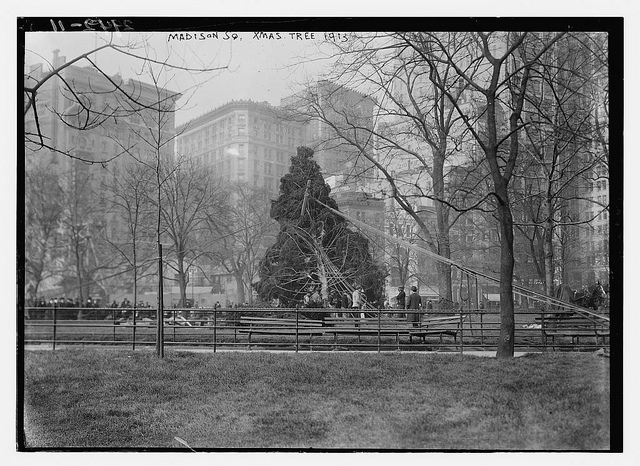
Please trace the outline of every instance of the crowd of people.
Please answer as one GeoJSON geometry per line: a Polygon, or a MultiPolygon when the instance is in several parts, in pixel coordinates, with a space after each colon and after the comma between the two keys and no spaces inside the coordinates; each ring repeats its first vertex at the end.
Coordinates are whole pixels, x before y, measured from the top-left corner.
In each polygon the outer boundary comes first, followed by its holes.
{"type": "Polygon", "coordinates": [[[86,301],[82,302],[79,298],[74,299],[61,297],[62,298],[50,298],[48,301],[44,298],[28,298],[26,303],[27,307],[64,308],[100,308],[100,299],[92,299],[90,296],[86,301]]]}
{"type": "MultiPolygon", "coordinates": [[[[346,309],[367,309],[412,310],[433,308],[430,300],[424,306],[421,296],[417,293],[417,286],[412,286],[410,294],[406,295],[403,287],[398,287],[398,293],[393,300],[393,302],[383,296],[375,302],[369,301],[363,287],[356,285],[352,292],[346,291],[331,290],[326,301],[322,296],[319,287],[311,287],[306,293],[301,301],[288,302],[277,298],[269,303],[270,307],[321,308],[346,309]]],[[[115,300],[108,306],[102,306],[100,299],[89,298],[81,304],[80,299],[66,298],[37,299],[29,298],[26,303],[27,307],[64,308],[99,308],[103,307],[127,309],[134,308],[133,303],[126,297],[119,303],[115,300]]],[[[252,307],[247,301],[240,304],[228,301],[224,305],[229,309],[247,308],[252,307]]],[[[140,309],[150,309],[153,307],[147,302],[139,301],[135,308],[140,309]]],[[[214,309],[219,309],[223,306],[218,301],[213,305],[214,309]]],[[[174,303],[173,308],[179,307],[174,303]]]]}
{"type": "MultiPolygon", "coordinates": [[[[101,304],[101,299],[89,297],[86,301],[82,301],[78,298],[75,299],[62,297],[60,298],[51,298],[47,300],[44,298],[28,298],[26,301],[26,307],[57,308],[101,308],[106,307],[101,304]]],[[[111,308],[133,308],[133,305],[128,298],[124,298],[119,304],[115,299],[108,307],[111,308]]],[[[139,301],[136,307],[139,308],[151,308],[152,306],[147,302],[139,301]]]]}
{"type": "Polygon", "coordinates": [[[412,286],[409,295],[405,294],[404,287],[399,287],[397,295],[391,300],[382,295],[377,301],[370,301],[363,287],[356,284],[351,292],[334,290],[329,291],[326,301],[322,296],[318,287],[312,287],[306,293],[302,301],[297,303],[292,307],[301,308],[328,308],[337,310],[340,309],[357,309],[361,311],[374,309],[395,311],[395,313],[401,316],[405,316],[408,320],[416,322],[420,320],[420,314],[419,310],[423,310],[433,309],[433,303],[427,300],[424,303],[422,298],[419,294],[416,286],[412,286]],[[411,312],[398,312],[407,310],[411,312]]]}

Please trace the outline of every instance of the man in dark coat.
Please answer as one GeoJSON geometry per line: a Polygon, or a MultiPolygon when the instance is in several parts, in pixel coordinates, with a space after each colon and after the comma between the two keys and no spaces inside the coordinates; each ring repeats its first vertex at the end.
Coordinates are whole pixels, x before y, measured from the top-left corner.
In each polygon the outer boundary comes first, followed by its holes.
{"type": "Polygon", "coordinates": [[[406,308],[407,310],[411,310],[412,312],[407,313],[407,319],[409,322],[413,322],[414,326],[417,326],[420,321],[420,313],[416,311],[418,311],[422,306],[421,298],[417,291],[417,287],[412,285],[411,289],[411,293],[408,300],[406,308]]]}
{"type": "MultiPolygon", "coordinates": [[[[395,298],[396,302],[396,308],[399,309],[403,310],[405,309],[405,305],[406,295],[404,289],[402,286],[398,288],[398,293],[395,298]]],[[[401,318],[404,313],[400,313],[399,315],[401,318]]]]}
{"type": "Polygon", "coordinates": [[[396,304],[398,309],[404,309],[405,307],[406,293],[405,295],[404,287],[399,287],[398,289],[398,293],[395,299],[396,299],[396,304]]]}

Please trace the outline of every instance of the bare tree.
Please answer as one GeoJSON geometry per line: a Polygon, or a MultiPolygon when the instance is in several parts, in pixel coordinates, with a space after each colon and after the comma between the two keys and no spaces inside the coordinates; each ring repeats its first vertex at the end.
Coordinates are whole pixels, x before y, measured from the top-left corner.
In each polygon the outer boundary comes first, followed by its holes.
{"type": "MultiPolygon", "coordinates": [[[[606,66],[601,59],[602,49],[589,47],[592,42],[589,37],[599,42],[597,35],[575,34],[566,36],[553,47],[553,53],[544,57],[541,67],[531,74],[531,83],[535,91],[528,94],[523,117],[530,124],[525,127],[526,138],[522,141],[522,152],[525,159],[516,174],[524,191],[521,197],[526,205],[524,222],[516,222],[516,227],[532,241],[536,238],[542,247],[542,260],[537,262],[545,289],[549,296],[553,295],[555,269],[565,270],[563,260],[558,265],[553,255],[557,244],[565,245],[570,227],[589,228],[599,213],[608,208],[608,202],[589,196],[590,186],[600,179],[600,166],[608,163],[608,153],[593,139],[601,140],[605,133],[597,114],[601,104],[594,98],[593,91],[599,76],[606,75],[606,66]],[[577,216],[589,204],[593,204],[595,214],[587,218],[577,216]]],[[[516,193],[513,204],[517,207],[519,199],[516,193]]],[[[564,275],[562,282],[567,283],[564,275]]]]}
{"type": "Polygon", "coordinates": [[[500,269],[500,293],[501,321],[497,357],[513,357],[514,315],[513,288],[514,256],[513,218],[509,193],[509,184],[516,168],[520,149],[520,135],[525,125],[522,115],[526,97],[530,91],[531,71],[541,66],[540,60],[564,34],[504,33],[477,33],[453,34],[425,33],[399,33],[406,44],[418,52],[427,63],[449,63],[463,82],[477,95],[483,99],[484,107],[480,124],[471,121],[466,110],[458,102],[457,96],[443,86],[440,90],[448,96],[450,101],[481,148],[491,176],[492,184],[491,198],[495,203],[500,235],[501,252],[500,269]],[[452,42],[458,46],[451,47],[452,42]]]}
{"type": "Polygon", "coordinates": [[[138,302],[138,289],[139,281],[153,265],[154,248],[150,246],[154,239],[152,204],[148,202],[153,185],[153,174],[145,165],[134,163],[129,163],[120,170],[114,170],[111,179],[102,185],[108,195],[110,217],[109,222],[114,227],[105,229],[105,239],[117,254],[121,256],[131,272],[133,287],[133,303],[135,308],[138,302]]]}
{"type": "MultiPolygon", "coordinates": [[[[432,251],[446,258],[451,258],[450,230],[465,209],[452,210],[452,190],[447,189],[447,177],[450,166],[455,164],[468,131],[448,99],[461,99],[467,86],[457,75],[449,62],[425,62],[419,54],[394,33],[360,34],[346,45],[336,47],[334,71],[325,77],[331,82],[322,82],[301,94],[293,106],[298,115],[320,123],[326,130],[318,134],[318,150],[343,150],[350,176],[377,181],[380,191],[394,199],[398,206],[419,226],[423,240],[432,251]],[[434,221],[427,221],[423,215],[426,207],[435,210],[434,221]],[[355,98],[352,89],[359,90],[363,97],[355,98]]],[[[444,299],[451,300],[451,266],[445,262],[437,263],[439,292],[444,299]]]]}
{"type": "Polygon", "coordinates": [[[258,274],[260,260],[269,245],[274,242],[278,229],[277,223],[271,219],[270,212],[271,204],[266,192],[261,188],[254,188],[245,183],[239,182],[233,184],[230,188],[231,195],[230,210],[227,216],[227,233],[220,237],[220,241],[213,250],[210,256],[235,278],[237,290],[236,302],[242,303],[246,301],[252,304],[252,285],[258,274]]]}
{"type": "Polygon", "coordinates": [[[60,252],[60,227],[63,213],[62,192],[57,177],[50,169],[46,163],[41,163],[37,160],[30,159],[26,162],[30,165],[25,172],[25,271],[27,276],[29,293],[33,299],[37,298],[40,286],[44,281],[57,275],[60,252]]]}
{"type": "Polygon", "coordinates": [[[165,174],[161,189],[161,201],[160,210],[163,234],[170,240],[171,247],[167,251],[167,264],[175,273],[180,292],[180,305],[186,305],[186,291],[190,268],[206,257],[210,252],[216,239],[227,225],[227,203],[228,193],[221,184],[215,181],[213,171],[194,159],[183,158],[176,160],[173,164],[165,163],[165,174]]]}
{"type": "Polygon", "coordinates": [[[103,201],[95,195],[92,177],[79,167],[75,167],[61,179],[63,212],[61,222],[64,249],[66,258],[65,263],[69,265],[63,274],[63,282],[65,290],[69,293],[75,292],[80,302],[84,303],[85,299],[97,294],[104,295],[105,291],[101,281],[102,276],[105,272],[114,270],[119,268],[120,264],[114,261],[106,244],[103,240],[106,223],[102,210],[103,201]]]}

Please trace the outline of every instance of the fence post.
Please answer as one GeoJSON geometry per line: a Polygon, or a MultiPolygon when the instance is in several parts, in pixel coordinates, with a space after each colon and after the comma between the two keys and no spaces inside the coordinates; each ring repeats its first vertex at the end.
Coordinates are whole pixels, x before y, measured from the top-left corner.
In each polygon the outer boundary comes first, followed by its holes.
{"type": "Polygon", "coordinates": [[[214,344],[213,349],[214,353],[216,352],[217,334],[217,310],[215,305],[214,304],[213,322],[214,326],[213,331],[214,344]]]}
{"type": "Polygon", "coordinates": [[[137,326],[136,317],[136,304],[134,301],[133,316],[133,325],[132,338],[133,336],[132,350],[134,350],[135,352],[136,334],[136,324],[137,326]]]}
{"type": "Polygon", "coordinates": [[[543,308],[543,312],[541,312],[541,321],[540,319],[541,325],[541,338],[543,347],[545,350],[546,352],[546,340],[544,331],[545,323],[544,319],[545,313],[543,308]]]}
{"type": "Polygon", "coordinates": [[[55,305],[53,308],[53,336],[52,349],[55,350],[56,344],[56,340],[57,320],[57,308],[55,305]]]}
{"type": "Polygon", "coordinates": [[[299,347],[299,309],[296,309],[296,348],[295,352],[298,353],[299,347]]]}
{"type": "Polygon", "coordinates": [[[381,349],[381,310],[382,309],[378,308],[378,353],[380,353],[381,349]]]}
{"type": "Polygon", "coordinates": [[[176,313],[177,313],[176,309],[174,309],[172,315],[173,313],[173,343],[177,342],[176,341],[176,313]]]}
{"type": "Polygon", "coordinates": [[[463,314],[461,312],[460,315],[460,354],[463,354],[464,348],[464,330],[463,326],[464,322],[463,314]]]}
{"type": "Polygon", "coordinates": [[[237,337],[238,321],[237,316],[235,312],[232,312],[231,315],[233,316],[232,321],[234,336],[233,340],[234,346],[237,344],[237,337]]]}

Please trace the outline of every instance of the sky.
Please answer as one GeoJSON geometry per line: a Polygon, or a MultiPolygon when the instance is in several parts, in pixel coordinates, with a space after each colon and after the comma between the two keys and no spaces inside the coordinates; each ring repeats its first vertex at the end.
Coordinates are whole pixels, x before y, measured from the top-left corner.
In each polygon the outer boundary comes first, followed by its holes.
{"type": "MultiPolygon", "coordinates": [[[[131,43],[140,45],[143,38],[150,45],[150,49],[158,59],[168,59],[173,64],[199,69],[227,67],[216,72],[200,73],[175,70],[170,73],[171,77],[166,86],[171,90],[183,93],[185,97],[179,101],[180,108],[176,115],[176,123],[180,124],[232,100],[247,99],[278,105],[281,98],[290,94],[307,80],[317,76],[327,64],[327,60],[318,58],[330,51],[326,44],[322,46],[323,34],[318,33],[299,36],[291,33],[269,33],[261,38],[252,32],[228,33],[220,32],[216,38],[212,33],[182,33],[178,36],[171,32],[161,33],[124,33],[114,38],[120,44],[131,43]]],[[[101,45],[109,36],[105,34],[66,31],[62,32],[39,32],[27,33],[25,39],[25,60],[27,65],[42,63],[47,67],[53,56],[53,49],[60,49],[59,56],[65,56],[68,61],[101,45]]],[[[133,78],[148,82],[149,78],[141,73],[141,61],[108,51],[103,51],[94,56],[101,68],[110,74],[120,73],[124,78],[133,78]]],[[[77,65],[88,66],[88,61],[81,61],[77,65]]],[[[140,53],[145,51],[141,48],[135,50],[140,53]]]]}

